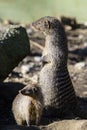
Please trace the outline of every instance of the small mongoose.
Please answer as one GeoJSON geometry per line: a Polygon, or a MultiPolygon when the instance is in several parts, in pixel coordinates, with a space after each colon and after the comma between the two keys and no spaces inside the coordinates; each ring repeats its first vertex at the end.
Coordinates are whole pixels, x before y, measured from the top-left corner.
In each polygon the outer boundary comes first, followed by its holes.
{"type": "Polygon", "coordinates": [[[39,122],[41,118],[43,107],[43,98],[42,96],[40,87],[37,86],[37,84],[30,84],[28,85],[19,91],[19,93],[14,100],[12,106],[12,111],[15,119],[18,125],[25,125],[26,122],[27,125],[28,126],[33,123],[37,125],[38,125],[39,122]]]}
{"type": "MultiPolygon", "coordinates": [[[[78,104],[76,95],[71,81],[67,66],[68,53],[67,40],[64,28],[63,27],[59,20],[57,18],[48,16],[46,16],[32,23],[32,27],[36,30],[40,31],[45,34],[46,38],[45,42],[45,46],[42,55],[42,60],[43,66],[40,72],[40,77],[39,81],[42,92],[44,98],[45,116],[64,116],[64,113],[69,112],[66,110],[69,110],[77,115],[81,114],[80,113],[78,109],[77,109],[79,105],[78,104]]],[[[82,115],[79,115],[83,117],[83,112],[82,115]]]]}

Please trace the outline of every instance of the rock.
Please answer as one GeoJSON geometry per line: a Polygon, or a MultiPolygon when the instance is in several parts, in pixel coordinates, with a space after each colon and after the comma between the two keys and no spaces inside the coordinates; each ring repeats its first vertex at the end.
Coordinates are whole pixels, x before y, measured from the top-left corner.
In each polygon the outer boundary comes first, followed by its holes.
{"type": "Polygon", "coordinates": [[[27,25],[26,28],[27,28],[27,32],[29,36],[32,36],[35,32],[30,25],[27,25]]]}
{"type": "Polygon", "coordinates": [[[34,58],[35,62],[40,62],[41,60],[41,56],[35,56],[34,58]]]}
{"type": "Polygon", "coordinates": [[[61,121],[55,122],[45,127],[41,128],[41,130],[87,130],[87,120],[65,120],[61,121]]]}
{"type": "Polygon", "coordinates": [[[3,82],[5,83],[0,83],[0,100],[5,100],[7,102],[12,102],[15,97],[18,93],[19,90],[23,89],[23,88],[25,85],[21,83],[13,82],[3,82]]]}
{"type": "Polygon", "coordinates": [[[29,127],[14,125],[0,125],[0,130],[17,130],[15,129],[20,130],[87,130],[87,120],[65,120],[61,121],[58,121],[46,126],[37,126],[39,127],[35,126],[29,126],[29,127]]]}
{"type": "Polygon", "coordinates": [[[39,78],[39,76],[37,75],[33,75],[35,76],[29,77],[29,80],[33,82],[38,84],[39,78]]]}
{"type": "Polygon", "coordinates": [[[31,126],[27,127],[23,126],[11,125],[3,125],[5,126],[0,126],[0,130],[40,130],[40,129],[34,126],[31,126]]]}
{"type": "Polygon", "coordinates": [[[0,26],[0,81],[3,81],[13,69],[14,68],[18,65],[18,64],[25,56],[29,54],[30,44],[29,46],[29,41],[26,31],[23,27],[15,25],[11,25],[7,26],[0,26]]]}
{"type": "Polygon", "coordinates": [[[61,20],[62,24],[67,25],[71,27],[73,28],[71,29],[76,29],[78,26],[77,22],[75,18],[65,17],[66,16],[61,16],[61,20]]]}
{"type": "Polygon", "coordinates": [[[78,62],[80,63],[76,63],[74,67],[77,69],[81,70],[82,69],[85,67],[85,62],[78,62]]]}
{"type": "Polygon", "coordinates": [[[34,63],[33,62],[29,62],[31,63],[23,65],[21,67],[21,73],[24,75],[30,72],[34,67],[34,63]]]}

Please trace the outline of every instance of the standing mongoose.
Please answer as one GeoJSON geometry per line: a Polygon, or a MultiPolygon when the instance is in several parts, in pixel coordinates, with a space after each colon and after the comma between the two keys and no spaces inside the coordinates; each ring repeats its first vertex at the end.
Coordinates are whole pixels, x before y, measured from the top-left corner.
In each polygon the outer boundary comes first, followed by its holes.
{"type": "Polygon", "coordinates": [[[35,122],[37,126],[41,118],[43,107],[43,98],[41,92],[40,87],[37,86],[37,84],[29,84],[29,85],[20,90],[19,93],[14,100],[12,106],[12,111],[15,119],[18,125],[24,125],[25,122],[27,125],[28,126],[33,123],[35,124],[35,122]]]}
{"type": "Polygon", "coordinates": [[[39,81],[42,92],[44,99],[45,115],[48,116],[61,116],[63,115],[70,110],[74,114],[82,116],[83,118],[83,112],[82,115],[80,114],[80,110],[78,110],[78,104],[76,95],[71,81],[69,73],[67,67],[68,51],[66,33],[65,35],[65,31],[62,25],[58,19],[54,17],[46,16],[32,23],[32,27],[36,30],[40,31],[45,34],[46,38],[45,42],[45,46],[42,55],[42,60],[43,66],[40,72],[40,77],[39,81]]]}

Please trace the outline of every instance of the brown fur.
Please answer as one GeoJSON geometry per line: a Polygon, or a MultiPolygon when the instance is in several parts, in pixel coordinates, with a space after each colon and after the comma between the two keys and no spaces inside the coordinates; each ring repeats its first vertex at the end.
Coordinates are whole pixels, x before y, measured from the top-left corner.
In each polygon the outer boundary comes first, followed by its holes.
{"type": "Polygon", "coordinates": [[[29,85],[25,87],[21,90],[20,89],[19,93],[14,100],[12,106],[12,111],[14,115],[14,117],[18,125],[23,125],[24,123],[25,121],[28,127],[29,126],[31,122],[32,121],[36,123],[37,124],[38,124],[41,118],[43,107],[43,99],[40,88],[37,85],[33,84],[29,84],[29,85]]]}

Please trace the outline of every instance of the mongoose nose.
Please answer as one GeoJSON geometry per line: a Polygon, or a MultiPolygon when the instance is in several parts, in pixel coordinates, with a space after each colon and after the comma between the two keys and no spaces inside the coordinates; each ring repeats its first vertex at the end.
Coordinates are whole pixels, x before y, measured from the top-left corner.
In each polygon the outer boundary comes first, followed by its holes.
{"type": "Polygon", "coordinates": [[[25,94],[25,90],[19,90],[19,93],[24,94],[25,94]]]}
{"type": "Polygon", "coordinates": [[[27,92],[25,90],[21,90],[21,94],[25,94],[27,92]]]}

